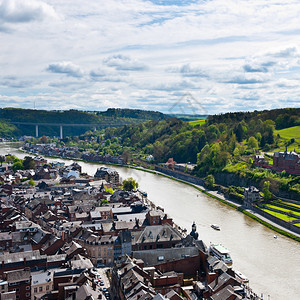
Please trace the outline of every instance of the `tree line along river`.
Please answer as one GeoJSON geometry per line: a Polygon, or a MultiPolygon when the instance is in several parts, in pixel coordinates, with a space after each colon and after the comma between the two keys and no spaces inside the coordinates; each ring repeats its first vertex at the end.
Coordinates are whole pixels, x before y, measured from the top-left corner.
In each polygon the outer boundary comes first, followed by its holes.
{"type": "MultiPolygon", "coordinates": [[[[233,268],[242,272],[249,278],[251,288],[259,295],[263,294],[264,299],[300,299],[300,244],[297,242],[280,235],[274,240],[274,232],[239,212],[229,207],[185,184],[157,175],[133,169],[113,166],[123,179],[132,177],[138,181],[140,189],[147,192],[148,198],[158,206],[163,207],[166,213],[172,217],[176,224],[190,232],[193,221],[196,223],[199,236],[208,246],[210,242],[223,244],[230,252],[233,259],[233,268]],[[214,223],[218,224],[222,230],[216,231],[209,226],[214,223]]],[[[22,158],[27,155],[8,144],[0,144],[0,156],[10,153],[22,158]]],[[[95,163],[79,162],[83,171],[93,176],[100,164],[95,163]]],[[[48,161],[61,161],[71,165],[72,160],[48,158],[48,161]]]]}

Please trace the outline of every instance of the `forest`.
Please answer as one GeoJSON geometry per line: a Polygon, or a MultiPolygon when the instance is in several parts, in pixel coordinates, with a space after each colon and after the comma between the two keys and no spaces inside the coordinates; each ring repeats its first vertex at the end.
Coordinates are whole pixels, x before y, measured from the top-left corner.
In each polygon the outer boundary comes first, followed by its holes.
{"type": "MultiPolygon", "coordinates": [[[[98,124],[97,128],[104,128],[110,126],[119,126],[127,124],[135,124],[140,122],[144,122],[148,120],[162,120],[168,117],[167,116],[159,112],[146,111],[133,109],[116,109],[112,108],[102,112],[88,112],[75,110],[61,111],[60,110],[54,111],[38,110],[14,108],[2,108],[0,111],[0,136],[5,137],[14,137],[26,135],[33,136],[35,132],[35,125],[18,125],[10,124],[10,122],[25,122],[32,123],[36,122],[43,123],[70,124],[98,124]]],[[[39,126],[40,135],[53,136],[59,136],[59,126],[56,127],[44,125],[46,126],[39,126]]],[[[85,132],[91,128],[85,127],[64,127],[64,135],[69,136],[77,136],[85,132]]]]}

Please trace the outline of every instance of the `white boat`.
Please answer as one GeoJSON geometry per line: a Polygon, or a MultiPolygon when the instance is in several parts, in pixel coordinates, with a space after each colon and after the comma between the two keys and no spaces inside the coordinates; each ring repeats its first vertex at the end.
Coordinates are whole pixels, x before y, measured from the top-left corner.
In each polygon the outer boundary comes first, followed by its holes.
{"type": "Polygon", "coordinates": [[[231,266],[233,262],[229,252],[223,245],[219,244],[211,244],[209,250],[210,254],[214,255],[215,256],[219,259],[225,263],[229,266],[231,266]]]}
{"type": "Polygon", "coordinates": [[[242,273],[238,271],[235,271],[236,278],[237,278],[243,282],[244,283],[249,283],[249,279],[242,273]]]}
{"type": "Polygon", "coordinates": [[[212,224],[211,227],[216,230],[220,231],[220,229],[219,225],[215,224],[212,224]]]}

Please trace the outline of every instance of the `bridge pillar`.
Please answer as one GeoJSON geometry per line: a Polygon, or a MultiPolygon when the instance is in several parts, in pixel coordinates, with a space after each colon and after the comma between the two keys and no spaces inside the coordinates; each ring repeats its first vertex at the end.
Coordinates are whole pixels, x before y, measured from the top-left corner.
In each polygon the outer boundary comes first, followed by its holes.
{"type": "Polygon", "coordinates": [[[36,138],[38,138],[39,132],[38,133],[39,129],[38,131],[38,125],[34,126],[36,127],[36,138]]]}
{"type": "Polygon", "coordinates": [[[60,125],[60,139],[63,139],[63,127],[64,126],[60,125]]]}

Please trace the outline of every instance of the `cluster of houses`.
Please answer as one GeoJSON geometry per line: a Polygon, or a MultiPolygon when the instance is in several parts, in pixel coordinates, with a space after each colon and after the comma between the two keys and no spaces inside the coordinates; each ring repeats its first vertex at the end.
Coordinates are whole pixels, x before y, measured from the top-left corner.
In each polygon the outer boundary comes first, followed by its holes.
{"type": "Polygon", "coordinates": [[[113,156],[108,154],[102,155],[97,152],[97,151],[92,153],[87,151],[80,152],[78,147],[73,147],[59,146],[54,143],[50,144],[37,144],[25,143],[24,147],[23,147],[26,151],[40,155],[57,156],[65,158],[69,158],[82,159],[88,161],[107,163],[119,164],[123,164],[123,160],[122,156],[113,156]]]}
{"type": "Polygon", "coordinates": [[[0,198],[0,299],[158,299],[221,299],[259,299],[241,279],[233,269],[215,257],[210,255],[207,247],[198,237],[195,224],[190,235],[183,232],[163,210],[152,206],[143,192],[117,189],[111,194],[107,190],[121,185],[121,181],[117,172],[109,168],[99,168],[94,176],[82,177],[80,165],[76,163],[66,167],[62,164],[48,164],[44,158],[37,157],[34,159],[36,166],[31,178],[35,178],[35,186],[28,185],[26,181],[16,180],[16,173],[7,164],[0,176],[11,176],[11,181],[2,182],[0,198]],[[38,175],[41,168],[50,170],[43,175],[38,175]],[[104,275],[108,281],[102,280],[104,275]]]}
{"type": "Polygon", "coordinates": [[[281,172],[284,171],[290,174],[299,176],[300,174],[300,154],[295,151],[289,151],[285,150],[287,151],[276,152],[274,153],[273,158],[273,165],[269,164],[268,160],[265,159],[264,155],[255,155],[253,165],[257,167],[262,167],[271,169],[277,172],[281,172]]]}

